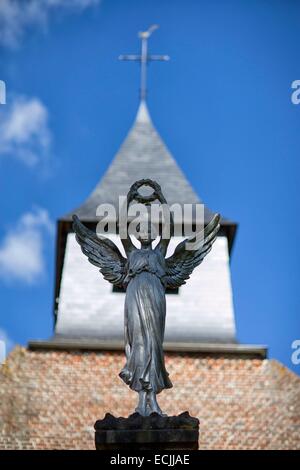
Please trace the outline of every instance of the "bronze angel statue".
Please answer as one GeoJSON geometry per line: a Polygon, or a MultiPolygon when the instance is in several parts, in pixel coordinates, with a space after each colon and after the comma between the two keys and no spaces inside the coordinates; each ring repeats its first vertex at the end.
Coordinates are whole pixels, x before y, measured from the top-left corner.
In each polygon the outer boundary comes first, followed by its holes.
{"type": "MultiPolygon", "coordinates": [[[[200,264],[211,249],[219,228],[220,215],[216,214],[198,237],[200,233],[179,243],[172,256],[166,258],[167,249],[169,244],[171,235],[167,238],[161,236],[158,244],[153,249],[152,244],[155,238],[151,233],[151,227],[148,223],[148,230],[142,231],[136,237],[140,243],[140,248],[136,248],[129,234],[126,239],[121,239],[126,255],[125,259],[114,243],[106,237],[95,233],[87,228],[81,223],[76,215],[73,216],[73,225],[77,240],[81,247],[82,251],[93,265],[97,266],[105,279],[113,284],[126,290],[125,305],[125,343],[126,363],[119,375],[126,384],[139,395],[136,411],[143,416],[147,416],[154,412],[163,414],[157,402],[156,395],[164,389],[173,387],[165,367],[163,347],[166,311],[166,300],[165,296],[166,288],[177,288],[184,284],[196,266],[200,264]],[[201,241],[195,250],[187,249],[187,243],[195,240],[197,236],[201,241]]],[[[152,180],[140,180],[131,187],[127,197],[127,210],[132,200],[148,205],[155,200],[169,208],[167,202],[162,193],[160,186],[152,180]],[[139,191],[140,186],[150,186],[154,192],[149,196],[142,196],[139,191]]],[[[169,210],[170,223],[174,224],[172,214],[169,210]]]]}

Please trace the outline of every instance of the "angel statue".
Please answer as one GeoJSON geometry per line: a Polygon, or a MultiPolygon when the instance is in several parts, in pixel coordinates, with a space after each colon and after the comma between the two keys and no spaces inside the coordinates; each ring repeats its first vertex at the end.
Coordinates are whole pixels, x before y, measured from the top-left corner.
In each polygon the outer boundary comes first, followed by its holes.
{"type": "Polygon", "coordinates": [[[220,215],[216,214],[202,232],[198,232],[193,238],[188,238],[178,244],[173,255],[166,258],[167,251],[174,225],[173,216],[158,184],[152,180],[146,179],[133,184],[127,196],[127,210],[132,200],[149,206],[154,200],[168,208],[169,219],[172,226],[169,237],[163,237],[160,232],[158,244],[153,249],[152,244],[155,238],[151,232],[150,223],[147,230],[141,231],[135,236],[140,243],[140,248],[136,247],[128,233],[127,238],[121,239],[126,255],[125,259],[114,243],[106,237],[95,233],[84,226],[79,220],[77,216],[73,215],[73,227],[76,234],[76,238],[81,247],[82,251],[93,265],[97,266],[105,279],[113,284],[126,290],[125,305],[125,343],[126,363],[119,375],[124,382],[133,390],[138,391],[138,404],[135,411],[143,416],[147,416],[154,412],[164,416],[157,402],[156,395],[166,388],[171,388],[172,384],[165,366],[163,348],[166,311],[166,300],[165,296],[166,288],[177,288],[185,283],[196,266],[200,264],[211,249],[219,228],[220,215]],[[147,196],[142,196],[139,190],[143,185],[152,188],[153,193],[147,196]],[[191,242],[197,238],[201,240],[196,249],[187,249],[187,242],[191,242]]]}

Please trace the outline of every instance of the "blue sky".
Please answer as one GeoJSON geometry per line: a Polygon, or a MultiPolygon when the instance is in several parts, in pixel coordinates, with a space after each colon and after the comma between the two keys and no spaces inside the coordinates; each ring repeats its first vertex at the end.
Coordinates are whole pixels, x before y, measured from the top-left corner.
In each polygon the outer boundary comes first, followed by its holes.
{"type": "Polygon", "coordinates": [[[241,343],[260,343],[269,345],[269,354],[300,374],[300,366],[291,363],[292,342],[300,337],[299,300],[299,146],[300,106],[291,103],[292,82],[300,78],[300,65],[298,52],[300,3],[295,1],[242,1],[150,0],[146,2],[134,0],[40,0],[17,1],[3,0],[0,5],[0,78],[7,83],[7,104],[0,107],[0,183],[1,193],[0,256],[1,335],[10,338],[11,343],[26,344],[29,339],[49,338],[53,330],[52,309],[54,274],[55,220],[83,201],[108,166],[133,121],[138,105],[139,70],[137,64],[117,62],[118,54],[138,52],[139,44],[136,32],[158,22],[160,29],[153,34],[150,44],[151,52],[170,54],[171,62],[151,64],[149,70],[149,108],[156,127],[197,192],[210,208],[238,222],[239,226],[231,263],[238,338],[241,343]]]}

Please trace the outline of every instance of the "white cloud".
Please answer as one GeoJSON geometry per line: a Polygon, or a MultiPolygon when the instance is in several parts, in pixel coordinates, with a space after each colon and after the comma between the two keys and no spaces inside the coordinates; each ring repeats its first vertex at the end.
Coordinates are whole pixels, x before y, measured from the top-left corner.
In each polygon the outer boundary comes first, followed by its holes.
{"type": "Polygon", "coordinates": [[[79,12],[88,7],[98,4],[100,0],[0,0],[0,44],[10,47],[14,47],[18,46],[25,32],[28,28],[36,26],[43,27],[46,25],[49,18],[54,12],[79,12]]]}
{"type": "Polygon", "coordinates": [[[38,98],[28,98],[20,96],[16,96],[12,100],[11,104],[1,107],[0,112],[0,154],[17,158],[29,166],[35,166],[37,163],[45,161],[48,156],[51,142],[51,134],[48,125],[48,110],[38,98]]]}
{"type": "Polygon", "coordinates": [[[5,280],[18,280],[30,284],[34,283],[42,277],[45,271],[44,250],[44,234],[54,234],[54,226],[46,209],[37,208],[36,209],[23,215],[17,223],[15,229],[8,232],[0,245],[0,277],[5,280]]]}
{"type": "Polygon", "coordinates": [[[4,362],[5,358],[5,357],[13,348],[15,344],[15,343],[10,337],[6,331],[2,328],[0,328],[0,342],[4,343],[4,347],[2,343],[2,345],[0,345],[0,364],[4,362]]]}

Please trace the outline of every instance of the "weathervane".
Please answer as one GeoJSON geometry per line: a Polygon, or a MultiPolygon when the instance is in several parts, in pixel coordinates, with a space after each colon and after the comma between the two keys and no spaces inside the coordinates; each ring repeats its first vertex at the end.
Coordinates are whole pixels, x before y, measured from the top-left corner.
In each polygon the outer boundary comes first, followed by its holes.
{"type": "Polygon", "coordinates": [[[138,36],[141,40],[141,54],[136,54],[120,55],[118,60],[136,61],[140,62],[141,66],[140,96],[143,101],[146,97],[147,87],[146,89],[147,79],[147,68],[148,62],[153,61],[167,61],[171,58],[167,55],[148,55],[148,40],[151,35],[159,26],[155,24],[155,25],[150,26],[148,30],[143,32],[139,32],[138,36]]]}

